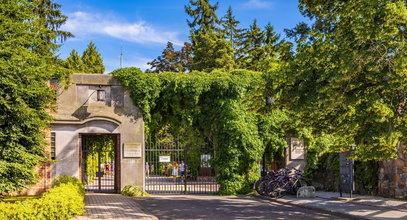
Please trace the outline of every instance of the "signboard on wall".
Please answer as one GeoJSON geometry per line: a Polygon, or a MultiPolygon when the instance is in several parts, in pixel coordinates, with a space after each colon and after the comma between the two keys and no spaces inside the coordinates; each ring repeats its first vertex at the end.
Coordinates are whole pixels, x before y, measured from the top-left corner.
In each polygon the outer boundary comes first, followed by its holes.
{"type": "Polygon", "coordinates": [[[142,147],[141,143],[124,143],[123,146],[123,157],[126,158],[140,158],[142,155],[142,147]]]}
{"type": "Polygon", "coordinates": [[[207,154],[202,154],[201,157],[201,167],[211,167],[210,163],[211,157],[211,155],[207,154]]]}
{"type": "Polygon", "coordinates": [[[304,141],[297,138],[291,138],[290,145],[290,159],[293,160],[301,160],[305,159],[305,146],[304,141]]]}
{"type": "Polygon", "coordinates": [[[159,162],[170,162],[171,160],[170,161],[170,156],[159,156],[159,162]]]}

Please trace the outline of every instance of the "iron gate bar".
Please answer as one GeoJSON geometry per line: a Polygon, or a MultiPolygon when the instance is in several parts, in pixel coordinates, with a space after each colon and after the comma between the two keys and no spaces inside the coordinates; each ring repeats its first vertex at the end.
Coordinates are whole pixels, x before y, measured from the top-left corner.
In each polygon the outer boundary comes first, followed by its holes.
{"type": "MultiPolygon", "coordinates": [[[[210,155],[212,160],[213,154],[213,150],[209,148],[184,148],[178,143],[174,143],[174,142],[164,145],[168,147],[163,148],[162,144],[153,144],[150,142],[145,149],[146,153],[145,157],[146,162],[146,191],[152,194],[212,194],[218,192],[219,186],[216,182],[214,175],[213,168],[209,167],[205,168],[210,170],[208,175],[202,176],[202,168],[201,154],[189,155],[189,152],[206,152],[210,155]],[[183,159],[187,165],[187,172],[183,179],[177,177],[175,183],[173,183],[173,179],[171,178],[170,167],[171,162],[179,162],[183,159]],[[158,160],[159,156],[170,156],[170,163],[163,163],[158,160]],[[188,163],[195,158],[195,162],[198,162],[198,166],[193,167],[194,165],[188,163]]],[[[178,174],[179,177],[180,172],[178,174]]]]}
{"type": "Polygon", "coordinates": [[[79,135],[79,141],[81,145],[80,157],[81,163],[81,178],[84,183],[89,181],[93,182],[97,181],[97,184],[86,184],[84,188],[88,191],[101,192],[118,192],[120,187],[120,157],[118,161],[118,155],[120,155],[120,134],[90,133],[83,133],[79,135]],[[104,151],[100,149],[94,150],[89,150],[88,145],[88,140],[90,136],[111,136],[114,145],[110,151],[104,151]],[[91,157],[96,156],[95,160],[97,160],[97,167],[93,167],[97,170],[95,175],[96,179],[93,176],[91,179],[85,174],[85,170],[88,169],[86,163],[87,161],[85,157],[91,154],[97,154],[91,157]],[[103,171],[101,169],[101,163],[105,166],[103,171]],[[109,169],[106,169],[107,164],[109,164],[109,169]],[[115,167],[112,170],[112,165],[115,167]],[[102,161],[102,156],[104,158],[102,161]]]}

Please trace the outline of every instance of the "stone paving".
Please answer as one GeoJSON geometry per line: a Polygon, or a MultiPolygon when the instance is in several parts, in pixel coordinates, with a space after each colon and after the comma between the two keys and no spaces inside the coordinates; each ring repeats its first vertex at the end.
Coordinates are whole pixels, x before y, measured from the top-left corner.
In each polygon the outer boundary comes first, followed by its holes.
{"type": "MultiPolygon", "coordinates": [[[[407,201],[388,198],[369,196],[359,195],[355,194],[352,199],[349,198],[349,194],[343,194],[343,197],[339,198],[339,193],[325,192],[317,192],[315,198],[297,198],[294,196],[288,196],[277,199],[270,199],[270,201],[278,202],[283,204],[299,206],[300,207],[333,214],[343,216],[350,219],[373,219],[382,220],[403,219],[407,219],[407,201]]],[[[262,198],[269,199],[268,197],[264,197],[262,198]]]]}
{"type": "Polygon", "coordinates": [[[84,216],[78,216],[72,219],[78,219],[82,220],[93,219],[138,219],[153,220],[157,219],[154,215],[150,214],[147,210],[143,209],[133,198],[123,196],[119,194],[114,194],[88,193],[85,200],[86,204],[86,212],[84,216]]]}

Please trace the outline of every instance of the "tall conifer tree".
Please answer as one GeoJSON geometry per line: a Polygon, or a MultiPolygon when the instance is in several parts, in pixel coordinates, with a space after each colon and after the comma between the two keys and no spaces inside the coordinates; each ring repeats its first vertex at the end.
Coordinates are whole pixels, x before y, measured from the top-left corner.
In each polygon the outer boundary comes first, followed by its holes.
{"type": "Polygon", "coordinates": [[[231,42],[231,45],[233,49],[234,55],[234,56],[235,61],[238,57],[238,46],[240,41],[241,41],[243,29],[239,29],[238,26],[240,22],[239,21],[235,19],[231,6],[230,5],[226,14],[222,19],[222,23],[223,31],[222,29],[225,39],[226,39],[231,42]]]}
{"type": "Polygon", "coordinates": [[[93,42],[90,42],[87,48],[83,53],[82,60],[84,67],[84,69],[87,73],[102,74],[104,73],[105,68],[103,64],[103,61],[100,54],[97,50],[93,42]]]}
{"type": "Polygon", "coordinates": [[[236,20],[231,7],[230,5],[226,14],[222,19],[222,23],[223,31],[225,38],[231,42],[233,48],[236,49],[237,45],[237,43],[241,37],[241,34],[243,30],[238,28],[238,26],[240,22],[237,20],[236,20]]]}
{"type": "Polygon", "coordinates": [[[239,67],[252,70],[258,70],[260,60],[261,60],[263,49],[262,47],[264,42],[264,32],[259,28],[257,24],[257,20],[255,19],[250,27],[243,34],[243,40],[241,43],[241,47],[239,53],[238,63],[239,67]]]}
{"type": "Polygon", "coordinates": [[[51,0],[33,0],[34,8],[34,12],[37,18],[33,21],[38,25],[44,27],[44,31],[40,35],[42,42],[39,42],[38,49],[43,52],[55,52],[55,50],[59,48],[60,45],[56,44],[55,42],[61,43],[70,37],[73,37],[72,33],[65,31],[59,29],[67,20],[67,16],[63,15],[61,11],[60,12],[61,5],[56,3],[51,0]]]}
{"type": "Polygon", "coordinates": [[[215,11],[219,8],[218,3],[211,5],[208,0],[190,0],[190,4],[185,7],[187,14],[192,17],[192,21],[188,20],[188,24],[191,29],[191,35],[193,59],[191,65],[190,64],[192,70],[199,70],[210,71],[217,68],[231,69],[234,65],[233,50],[230,42],[226,41],[218,26],[220,23],[215,11]]]}
{"type": "Polygon", "coordinates": [[[83,72],[84,70],[84,66],[82,62],[82,60],[78,53],[75,49],[73,49],[70,54],[70,56],[66,58],[65,62],[65,66],[66,68],[76,72],[83,72]]]}
{"type": "Polygon", "coordinates": [[[188,24],[191,29],[191,34],[195,34],[199,32],[211,32],[217,30],[217,25],[219,24],[219,20],[216,14],[216,10],[220,7],[219,6],[218,2],[213,5],[210,4],[209,0],[190,0],[189,5],[185,6],[185,10],[188,15],[192,17],[192,21],[187,20],[188,24]]]}
{"type": "Polygon", "coordinates": [[[273,26],[269,23],[268,23],[264,31],[264,36],[263,40],[262,53],[260,58],[260,62],[256,69],[256,70],[261,71],[266,71],[275,70],[278,66],[278,45],[279,35],[274,32],[274,30],[273,26]]]}
{"type": "Polygon", "coordinates": [[[222,34],[213,32],[211,33],[202,33],[195,35],[198,39],[194,40],[195,44],[193,46],[193,55],[194,53],[193,61],[191,65],[191,70],[205,71],[209,72],[215,69],[224,69],[229,70],[234,67],[233,50],[231,43],[224,38],[222,34]]]}

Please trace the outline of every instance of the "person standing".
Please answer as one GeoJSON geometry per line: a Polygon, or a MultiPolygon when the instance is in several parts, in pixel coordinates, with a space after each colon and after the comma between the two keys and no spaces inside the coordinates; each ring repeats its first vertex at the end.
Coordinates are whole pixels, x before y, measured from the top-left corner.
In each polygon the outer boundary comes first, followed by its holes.
{"type": "Polygon", "coordinates": [[[151,164],[150,167],[150,172],[153,176],[154,174],[154,164],[151,164]]]}
{"type": "Polygon", "coordinates": [[[107,176],[108,175],[110,175],[111,167],[110,163],[108,162],[107,161],[105,168],[107,176]]]}
{"type": "Polygon", "coordinates": [[[177,162],[173,162],[172,170],[173,182],[174,183],[176,183],[176,179],[178,175],[178,166],[177,162]]]}
{"type": "Polygon", "coordinates": [[[149,165],[147,161],[145,164],[145,168],[146,176],[149,177],[149,165]]]}
{"type": "Polygon", "coordinates": [[[181,181],[183,182],[185,181],[185,177],[187,168],[187,166],[184,160],[182,160],[180,165],[178,166],[180,167],[181,181]]]}

